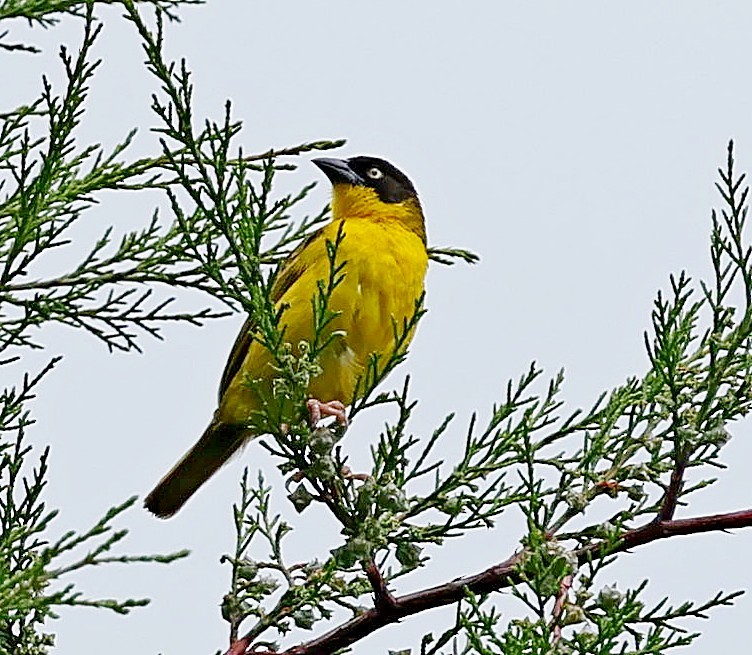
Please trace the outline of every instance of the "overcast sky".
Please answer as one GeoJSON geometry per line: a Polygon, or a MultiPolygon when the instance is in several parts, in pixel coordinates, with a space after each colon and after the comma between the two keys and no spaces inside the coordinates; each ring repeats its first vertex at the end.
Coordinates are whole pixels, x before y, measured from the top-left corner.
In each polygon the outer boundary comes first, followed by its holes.
{"type": "MultiPolygon", "coordinates": [[[[389,380],[396,387],[409,372],[419,404],[413,429],[425,435],[450,411],[456,411],[458,441],[473,409],[486,417],[509,379],[518,377],[534,359],[550,373],[566,368],[565,397],[571,406],[588,405],[602,392],[647,369],[643,340],[656,290],[681,268],[701,277],[710,271],[707,245],[717,166],[724,164],[728,138],[735,138],[740,169],[752,166],[751,4],[743,2],[394,2],[260,2],[218,0],[182,11],[183,23],[166,27],[169,56],[186,57],[195,77],[195,116],[221,118],[226,97],[245,126],[240,141],[248,153],[320,138],[347,138],[342,155],[373,154],[390,160],[411,176],[424,202],[430,244],[466,246],[482,256],[480,266],[432,267],[428,279],[427,308],[409,359],[389,380]]],[[[51,355],[64,351],[66,360],[40,391],[34,441],[53,445],[48,501],[62,510],[57,529],[89,526],[109,507],[136,493],[141,497],[203,430],[214,408],[218,379],[242,316],[196,327],[167,329],[165,342],[145,341],[143,355],[111,354],[85,335],[51,327],[43,333],[51,355]]],[[[55,625],[60,655],[106,650],[111,655],[139,653],[210,653],[225,645],[227,630],[217,611],[230,574],[217,560],[233,547],[230,510],[243,466],[262,467],[271,481],[280,480],[273,463],[253,444],[168,522],[158,521],[137,507],[121,523],[130,529],[129,552],[152,552],[191,548],[193,556],[175,565],[98,569],[80,577],[82,589],[92,596],[151,596],[154,604],[125,618],[88,610],[67,611],[55,625]]],[[[640,549],[608,572],[622,589],[650,577],[649,597],[704,600],[718,591],[752,587],[752,531],[671,540],[640,549]]],[[[111,148],[134,126],[141,130],[132,156],[156,153],[149,103],[155,84],[142,67],[143,56],[133,28],[110,9],[97,12],[106,25],[95,52],[103,59],[79,133],[81,143],[100,142],[111,148]]],[[[58,43],[79,44],[81,24],[67,20],[60,28],[29,33],[19,22],[10,36],[31,39],[43,48],[41,56],[0,51],[1,111],[37,96],[42,72],[59,82],[58,43]]],[[[490,533],[476,534],[445,549],[431,567],[401,582],[402,592],[478,570],[511,554],[520,537],[519,516],[508,516],[490,533]]],[[[750,424],[732,426],[735,438],[722,455],[731,466],[682,516],[749,507],[750,424]]],[[[109,194],[76,233],[82,241],[92,240],[110,223],[120,232],[146,223],[157,198],[109,194]]],[[[747,638],[752,599],[742,598],[734,608],[716,611],[692,653],[733,652],[747,638]]],[[[298,520],[302,528],[291,538],[291,559],[326,554],[337,542],[337,529],[325,515],[313,509],[298,520]]],[[[409,620],[357,646],[359,654],[416,646],[423,631],[441,628],[451,611],[409,620]]],[[[355,469],[364,466],[383,417],[361,416],[345,439],[355,469]]],[[[287,186],[319,181],[310,210],[328,201],[329,187],[318,170],[303,159],[287,186]]]]}

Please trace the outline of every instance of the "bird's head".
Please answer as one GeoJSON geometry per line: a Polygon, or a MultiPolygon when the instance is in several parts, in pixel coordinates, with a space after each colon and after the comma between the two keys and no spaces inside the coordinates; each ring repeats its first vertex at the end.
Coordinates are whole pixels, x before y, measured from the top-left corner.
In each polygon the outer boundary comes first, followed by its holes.
{"type": "Polygon", "coordinates": [[[380,221],[397,221],[418,234],[424,242],[426,238],[423,214],[416,190],[409,178],[397,168],[383,159],[367,156],[359,156],[348,159],[320,158],[312,160],[326,175],[332,183],[332,198],[331,207],[334,220],[357,218],[380,221]]]}

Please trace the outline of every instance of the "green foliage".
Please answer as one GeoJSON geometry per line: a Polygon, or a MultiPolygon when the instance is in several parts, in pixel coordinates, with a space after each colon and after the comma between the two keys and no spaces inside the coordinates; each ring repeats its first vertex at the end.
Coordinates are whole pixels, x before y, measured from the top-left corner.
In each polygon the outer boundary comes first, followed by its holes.
{"type": "MultiPolygon", "coordinates": [[[[357,598],[368,592],[369,584],[358,576],[358,568],[340,566],[332,556],[322,563],[317,560],[304,563],[287,564],[283,554],[283,541],[293,528],[277,514],[272,514],[269,507],[271,489],[266,486],[261,474],[255,487],[250,486],[247,470],[241,481],[241,502],[234,506],[235,527],[238,538],[234,555],[223,557],[223,561],[232,565],[231,588],[222,605],[222,616],[230,623],[232,640],[237,639],[240,623],[252,617],[253,625],[246,636],[254,641],[272,627],[283,636],[295,627],[309,631],[319,620],[332,618],[332,608],[342,607],[356,613],[361,609],[352,604],[351,599],[357,598]],[[249,555],[256,541],[266,543],[270,554],[268,560],[255,559],[249,555]],[[271,602],[271,608],[264,607],[271,602]]],[[[259,641],[270,648],[273,642],[259,641]]]]}
{"type": "MultiPolygon", "coordinates": [[[[87,16],[94,5],[122,4],[117,0],[3,0],[0,3],[0,20],[21,19],[33,26],[49,28],[58,24],[61,18],[67,16],[83,18],[87,16]]],[[[171,20],[178,20],[176,11],[181,5],[201,4],[203,0],[140,0],[140,4],[153,6],[171,20]]],[[[8,34],[9,30],[0,34],[0,48],[33,52],[39,52],[36,48],[25,43],[9,44],[5,43],[1,40],[8,34]]]]}
{"type": "MultiPolygon", "coordinates": [[[[273,266],[319,217],[294,230],[279,230],[287,208],[307,195],[307,188],[294,198],[270,199],[271,183],[276,170],[273,153],[239,160],[233,168],[222,151],[213,148],[236,133],[239,125],[230,123],[229,108],[224,125],[210,124],[199,136],[190,133],[190,118],[182,130],[162,131],[179,144],[170,149],[164,139],[160,156],[126,162],[123,158],[136,133],[132,131],[108,154],[97,144],[79,147],[74,134],[83,115],[88,89],[99,63],[89,55],[101,29],[93,16],[93,2],[12,2],[0,3],[0,20],[21,17],[48,28],[64,13],[83,17],[83,42],[73,55],[65,46],[60,53],[67,83],[59,95],[45,77],[40,98],[0,116],[0,190],[0,351],[7,357],[0,363],[10,371],[27,349],[43,347],[37,328],[52,321],[85,330],[111,349],[136,350],[142,334],[157,336],[164,322],[194,323],[225,314],[209,308],[171,312],[171,297],[159,297],[159,288],[199,288],[228,306],[246,298],[245,285],[265,289],[256,269],[273,266]],[[178,211],[175,220],[165,226],[156,213],[143,229],[127,233],[116,243],[109,227],[67,272],[50,278],[38,273],[56,250],[82,251],[69,236],[73,227],[84,219],[102,191],[166,190],[177,210],[175,187],[196,188],[201,208],[189,216],[178,211]],[[262,231],[278,231],[277,239],[261,261],[248,265],[239,247],[259,239],[262,231]],[[250,171],[262,177],[258,187],[245,180],[250,171]],[[215,242],[231,234],[220,249],[215,242]],[[195,170],[204,186],[194,182],[195,170]],[[237,184],[234,195],[226,185],[237,184]]],[[[0,642],[3,652],[42,653],[52,642],[52,636],[39,631],[42,621],[55,616],[55,608],[63,605],[94,606],[125,613],[147,600],[86,599],[68,580],[80,568],[107,563],[169,562],[186,554],[132,556],[115,553],[127,531],[114,529],[114,521],[137,500],[133,498],[109,510],[90,531],[69,531],[53,543],[45,536],[57,513],[44,501],[49,446],[37,457],[27,441],[27,429],[33,422],[27,406],[43,377],[53,369],[57,357],[37,375],[27,374],[19,387],[7,386],[0,397],[0,481],[2,537],[0,541],[0,642]]],[[[162,20],[179,2],[152,2],[162,20]]],[[[186,108],[176,96],[177,106],[154,106],[157,113],[186,108]]],[[[335,144],[307,144],[287,152],[295,153],[335,144]]]]}
{"type": "Polygon", "coordinates": [[[117,554],[116,549],[127,534],[127,530],[114,528],[115,521],[137,501],[135,496],[109,509],[95,525],[86,531],[69,530],[52,543],[47,536],[50,525],[58,514],[58,510],[48,509],[44,496],[48,467],[49,445],[37,458],[27,440],[27,430],[34,422],[26,405],[34,398],[38,386],[59,361],[59,356],[34,376],[25,375],[20,387],[5,388],[0,396],[0,427],[3,437],[0,450],[0,652],[25,653],[41,653],[54,643],[51,635],[40,632],[41,624],[47,619],[56,617],[56,608],[63,606],[87,606],[107,609],[123,614],[148,603],[148,599],[90,599],[77,590],[71,580],[71,574],[83,568],[102,564],[143,562],[168,563],[188,555],[187,550],[165,555],[131,555],[117,554]]]}
{"type": "MultiPolygon", "coordinates": [[[[503,622],[501,615],[492,607],[484,609],[487,599],[469,596],[460,610],[454,628],[443,635],[444,643],[453,638],[456,652],[486,655],[560,655],[604,655],[608,653],[619,653],[625,655],[661,654],[672,648],[690,645],[700,633],[689,633],[678,623],[677,619],[706,618],[708,609],[731,604],[740,593],[720,594],[702,604],[684,603],[677,607],[669,606],[666,598],[650,608],[639,598],[647,585],[645,581],[633,589],[622,593],[614,587],[604,586],[595,595],[588,584],[577,590],[574,602],[564,604],[556,626],[543,617],[510,620],[505,629],[499,629],[503,622]],[[458,647],[456,634],[462,634],[464,639],[463,647],[458,647]]],[[[435,646],[421,650],[425,655],[438,652],[435,646]]]]}
{"type": "MultiPolygon", "coordinates": [[[[54,251],[72,247],[69,232],[94,204],[100,191],[145,188],[157,181],[157,161],[122,162],[121,156],[133,138],[133,132],[109,154],[98,145],[79,147],[74,134],[81,119],[89,85],[99,63],[90,59],[90,50],[100,30],[87,3],[3,2],[0,6],[0,20],[18,17],[49,27],[60,12],[84,16],[83,42],[75,55],[62,47],[60,56],[67,82],[59,95],[44,78],[40,98],[0,115],[0,252],[0,351],[4,356],[0,365],[10,375],[23,362],[26,350],[44,346],[34,329],[54,321],[85,330],[111,348],[126,350],[138,347],[134,327],[153,335],[164,320],[197,322],[214,314],[206,310],[173,314],[165,311],[166,300],[150,304],[150,290],[139,293],[135,287],[121,287],[125,283],[140,284],[167,279],[166,269],[179,261],[170,255],[170,235],[159,235],[155,221],[143,231],[125,235],[115,248],[108,228],[84,257],[61,276],[44,278],[35,274],[54,251]]],[[[20,384],[5,386],[0,397],[0,652],[36,654],[46,652],[55,638],[40,628],[62,606],[86,606],[103,608],[124,614],[149,602],[145,599],[90,599],[76,589],[72,576],[82,568],[104,564],[144,562],[168,563],[186,555],[186,551],[165,555],[128,555],[117,552],[128,530],[114,528],[124,512],[136,503],[134,497],[106,511],[100,520],[87,531],[67,530],[56,541],[49,541],[50,526],[58,517],[58,510],[50,508],[44,494],[47,481],[49,445],[38,454],[29,442],[28,431],[33,421],[28,405],[60,358],[55,356],[40,371],[23,375],[20,384]]]]}

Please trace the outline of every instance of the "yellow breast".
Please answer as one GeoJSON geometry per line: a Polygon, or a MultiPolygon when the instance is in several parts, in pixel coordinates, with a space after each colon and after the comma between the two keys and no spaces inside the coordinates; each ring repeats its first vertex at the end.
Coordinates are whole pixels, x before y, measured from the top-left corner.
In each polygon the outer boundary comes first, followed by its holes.
{"type": "MultiPolygon", "coordinates": [[[[422,296],[428,258],[423,238],[402,221],[383,216],[356,215],[345,220],[335,220],[324,228],[319,236],[297,254],[293,265],[303,271],[278,299],[278,307],[286,306],[280,323],[284,328],[285,340],[295,346],[301,341],[311,341],[314,336],[312,300],[318,293],[319,282],[329,280],[330,264],[326,249],[327,241],[334,243],[341,223],[344,235],[337,250],[336,262],[344,264],[344,278],[331,294],[328,307],[339,314],[327,329],[341,332],[322,354],[320,360],[322,373],[311,382],[309,393],[321,401],[340,400],[347,403],[351,400],[358,380],[365,374],[370,355],[376,353],[388,357],[394,350],[394,324],[400,326],[414,315],[416,301],[422,296]]],[[[254,341],[249,350],[238,373],[228,387],[219,410],[222,422],[244,423],[259,403],[247,384],[248,379],[270,378],[274,375],[269,352],[254,341]]]]}

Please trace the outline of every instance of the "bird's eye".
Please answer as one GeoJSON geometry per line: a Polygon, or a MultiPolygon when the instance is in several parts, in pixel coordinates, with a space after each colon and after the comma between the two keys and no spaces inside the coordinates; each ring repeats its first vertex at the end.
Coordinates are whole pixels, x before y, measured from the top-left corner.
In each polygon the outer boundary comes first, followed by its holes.
{"type": "Polygon", "coordinates": [[[371,167],[366,173],[368,177],[374,180],[382,179],[383,175],[382,171],[376,167],[371,167]]]}

